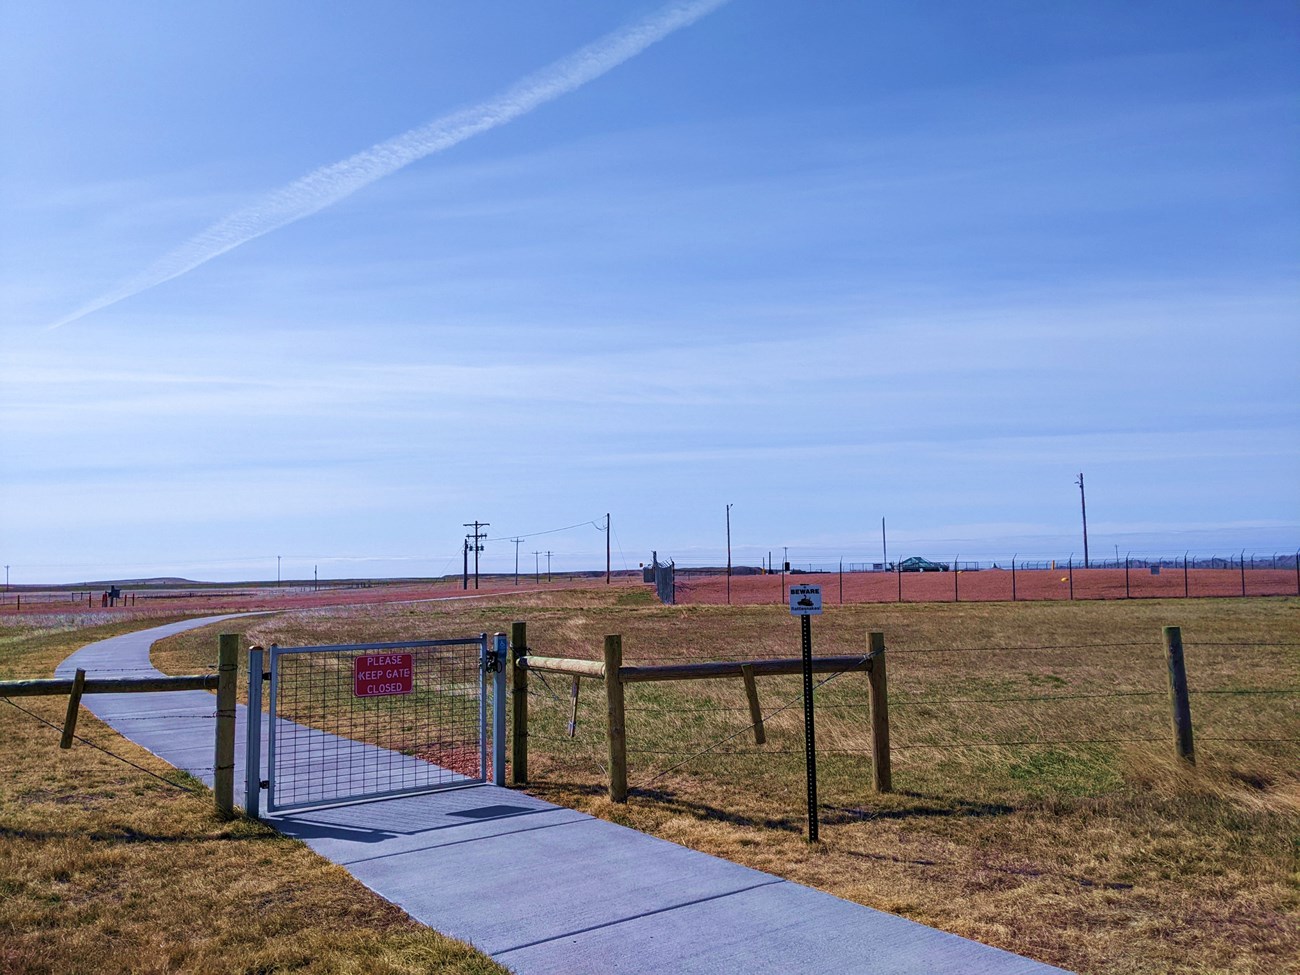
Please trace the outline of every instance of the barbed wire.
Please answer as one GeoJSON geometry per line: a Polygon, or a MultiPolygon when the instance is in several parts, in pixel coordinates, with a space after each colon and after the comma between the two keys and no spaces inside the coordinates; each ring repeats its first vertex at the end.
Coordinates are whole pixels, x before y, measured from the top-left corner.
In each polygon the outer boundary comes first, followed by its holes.
{"type": "MultiPolygon", "coordinates": [[[[889,708],[923,705],[988,703],[1029,703],[1071,700],[1087,700],[1113,698],[1167,697],[1167,691],[1115,691],[1117,692],[968,698],[926,698],[906,700],[891,699],[889,708]]],[[[1189,691],[1191,695],[1212,696],[1283,696],[1300,695],[1300,687],[1260,689],[1210,689],[1189,691]]],[[[625,713],[689,713],[748,712],[748,707],[729,706],[653,707],[625,707],[625,713]]],[[[816,708],[869,710],[869,703],[850,703],[829,701],[817,703],[816,708]]]]}
{"type": "MultiPolygon", "coordinates": [[[[911,706],[925,706],[945,704],[1002,703],[1032,703],[1068,700],[1090,700],[1094,699],[1162,696],[1160,692],[1136,691],[1134,692],[1086,693],[1067,695],[1047,695],[1012,697],[968,698],[925,698],[905,700],[890,700],[890,709],[911,706]]],[[[829,704],[825,706],[833,707],[839,705],[829,704]]]]}
{"type": "MultiPolygon", "coordinates": [[[[107,674],[127,674],[145,677],[176,676],[161,673],[151,666],[123,667],[114,668],[102,667],[96,665],[93,671],[87,671],[86,676],[88,680],[95,680],[107,674]]],[[[0,681],[63,680],[72,680],[72,675],[53,675],[47,674],[8,676],[0,677],[0,681]]],[[[217,664],[210,664],[205,667],[210,671],[216,671],[217,664]]],[[[241,672],[245,669],[241,665],[241,672]]]]}
{"type": "Polygon", "coordinates": [[[1300,642],[1255,642],[1233,641],[1197,641],[1185,641],[1184,648],[1193,647],[1300,647],[1300,642]]]}
{"type": "Polygon", "coordinates": [[[695,707],[625,707],[625,713],[637,712],[648,713],[697,713],[720,712],[748,712],[748,707],[739,707],[719,706],[715,707],[705,706],[695,707]]]}
{"type": "Polygon", "coordinates": [[[1017,646],[976,646],[890,649],[888,655],[932,653],[970,652],[1023,652],[1069,650],[1081,650],[1147,647],[1154,646],[1153,641],[1130,641],[1128,642],[1117,642],[1086,644],[1017,646]]]}
{"type": "Polygon", "coordinates": [[[550,696],[558,703],[566,705],[570,703],[571,699],[562,698],[556,694],[549,684],[544,675],[541,671],[530,671],[530,673],[535,674],[541,682],[550,696]]]}
{"type": "MultiPolygon", "coordinates": [[[[1123,737],[1117,738],[1067,739],[1031,739],[1004,741],[920,743],[903,745],[893,744],[890,750],[909,749],[962,749],[996,747],[1021,747],[1047,745],[1146,742],[1166,742],[1166,737],[1123,737]]],[[[801,749],[774,749],[752,748],[710,752],[708,756],[745,755],[762,756],[785,755],[802,757],[806,753],[801,749]]],[[[829,756],[870,757],[870,751],[863,749],[829,749],[817,748],[817,756],[829,756]]],[[[648,754],[675,755],[681,752],[669,750],[628,749],[629,754],[648,754]]],[[[1244,741],[1249,739],[1221,739],[1223,740],[1244,741]]]]}
{"type": "MultiPolygon", "coordinates": [[[[200,790],[177,783],[118,754],[80,735],[72,734],[74,739],[114,759],[140,771],[178,790],[194,794],[198,794],[200,790]]],[[[6,697],[0,697],[1,701],[28,715],[43,724],[57,731],[62,732],[62,727],[19,705],[6,697]]],[[[210,767],[199,771],[214,771],[210,767]]]]}
{"type": "MultiPolygon", "coordinates": [[[[939,749],[946,750],[1124,743],[1163,743],[1169,741],[1168,737],[1113,737],[1109,738],[1063,739],[1033,739],[974,742],[948,742],[892,744],[890,750],[913,749],[939,749]]],[[[803,749],[766,749],[757,747],[748,749],[713,750],[693,756],[692,760],[702,757],[751,756],[759,757],[782,756],[805,757],[803,749]]],[[[1300,738],[1265,738],[1197,735],[1196,740],[1235,743],[1300,743],[1300,738]]],[[[871,751],[863,749],[829,749],[817,748],[817,756],[870,757],[871,751]]],[[[681,755],[680,750],[628,749],[628,754],[659,755],[681,755]]],[[[681,767],[682,763],[659,774],[656,778],[681,767]]]]}
{"type": "MultiPolygon", "coordinates": [[[[887,648],[887,656],[935,653],[978,652],[1029,652],[1042,651],[1110,649],[1155,646],[1152,641],[1029,646],[978,646],[918,648],[887,648]]],[[[663,654],[659,655],[638,655],[637,663],[645,661],[707,660],[712,661],[760,661],[772,657],[747,653],[718,653],[710,650],[707,655],[699,653],[663,654]]]]}
{"type": "Polygon", "coordinates": [[[135,716],[121,716],[115,715],[112,719],[112,723],[125,722],[133,722],[159,720],[209,720],[217,718],[217,712],[197,713],[154,714],[135,716]]]}
{"type": "MultiPolygon", "coordinates": [[[[1115,692],[1042,695],[1037,696],[972,698],[938,698],[903,700],[890,700],[890,707],[956,703],[1019,703],[1103,699],[1109,698],[1168,697],[1168,691],[1119,691],[1115,692]]],[[[1245,695],[1287,695],[1300,694],[1300,687],[1279,689],[1248,689],[1242,690],[1216,689],[1189,691],[1192,695],[1218,695],[1222,696],[1245,695]]],[[[863,707],[866,705],[844,705],[829,703],[821,706],[830,707],[863,707]]]]}
{"type": "MultiPolygon", "coordinates": [[[[946,647],[889,647],[887,656],[940,653],[964,653],[1024,652],[1113,649],[1144,647],[1151,648],[1159,646],[1155,640],[1093,643],[1016,646],[992,645],[946,647]]],[[[635,661],[630,661],[625,665],[632,666],[663,661],[697,661],[706,660],[710,662],[759,661],[772,658],[780,653],[779,647],[768,653],[756,653],[752,650],[721,653],[714,650],[653,654],[638,654],[635,661]]],[[[1300,642],[1184,641],[1185,648],[1205,647],[1264,648],[1300,647],[1300,642]]]]}
{"type": "Polygon", "coordinates": [[[1168,737],[1113,737],[1111,738],[1065,739],[1036,739],[988,741],[980,742],[951,742],[892,744],[890,749],[962,749],[992,747],[1020,747],[1046,745],[1089,744],[1134,743],[1167,742],[1168,737]]]}

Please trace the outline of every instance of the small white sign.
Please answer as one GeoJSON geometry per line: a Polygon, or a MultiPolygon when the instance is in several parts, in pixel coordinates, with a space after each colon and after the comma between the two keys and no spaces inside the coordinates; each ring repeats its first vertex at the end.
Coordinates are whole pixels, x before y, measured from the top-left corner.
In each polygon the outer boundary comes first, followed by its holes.
{"type": "Polygon", "coordinates": [[[789,590],[789,601],[791,615],[796,616],[822,615],[822,599],[820,586],[791,586],[789,590]]]}

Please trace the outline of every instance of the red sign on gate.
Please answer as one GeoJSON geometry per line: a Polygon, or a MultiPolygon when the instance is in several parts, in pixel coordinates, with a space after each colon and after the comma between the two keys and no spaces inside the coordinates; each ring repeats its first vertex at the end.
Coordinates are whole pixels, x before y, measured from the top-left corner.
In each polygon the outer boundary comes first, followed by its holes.
{"type": "Polygon", "coordinates": [[[407,694],[413,692],[413,655],[409,653],[365,655],[354,658],[354,696],[363,697],[407,694]]]}

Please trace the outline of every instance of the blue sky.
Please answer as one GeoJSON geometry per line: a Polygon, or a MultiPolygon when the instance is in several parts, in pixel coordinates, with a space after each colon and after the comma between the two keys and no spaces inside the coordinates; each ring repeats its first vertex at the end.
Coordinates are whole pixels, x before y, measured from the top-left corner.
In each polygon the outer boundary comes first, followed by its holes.
{"type": "MultiPolygon", "coordinates": [[[[970,558],[1080,554],[1077,472],[1086,472],[1093,553],[1288,552],[1300,547],[1300,12],[1292,2],[784,2],[731,0],[583,85],[166,281],[52,329],[214,225],[306,175],[462,108],[488,102],[578,49],[663,11],[657,3],[149,3],[29,4],[2,0],[0,181],[0,553],[17,583],[170,573],[210,579],[285,576],[421,575],[459,569],[463,521],[488,520],[493,540],[614,517],[614,566],[635,566],[655,549],[684,563],[721,561],[728,502],[737,562],[789,547],[792,560],[878,560],[880,517],[889,518],[891,553],[970,558]]],[[[520,552],[553,550],[557,569],[603,565],[604,535],[590,526],[525,540],[520,552]]],[[[484,567],[513,568],[515,545],[490,541],[484,567]]]]}

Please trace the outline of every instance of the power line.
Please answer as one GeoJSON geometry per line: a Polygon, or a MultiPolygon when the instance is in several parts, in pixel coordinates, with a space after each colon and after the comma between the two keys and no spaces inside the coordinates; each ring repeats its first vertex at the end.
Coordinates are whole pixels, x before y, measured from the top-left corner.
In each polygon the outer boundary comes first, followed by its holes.
{"type": "MultiPolygon", "coordinates": [[[[525,539],[572,530],[585,527],[590,526],[601,532],[605,531],[605,527],[601,525],[595,520],[590,520],[568,526],[530,533],[524,533],[517,536],[521,539],[525,539]]],[[[500,538],[487,538],[486,541],[514,541],[513,537],[502,537],[500,538]]]]}

